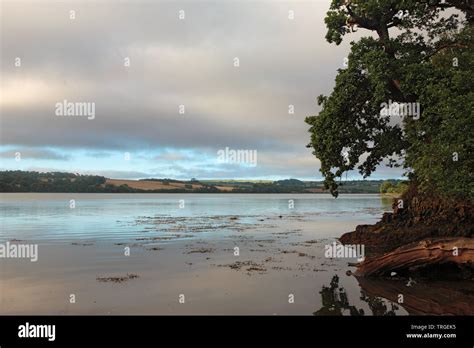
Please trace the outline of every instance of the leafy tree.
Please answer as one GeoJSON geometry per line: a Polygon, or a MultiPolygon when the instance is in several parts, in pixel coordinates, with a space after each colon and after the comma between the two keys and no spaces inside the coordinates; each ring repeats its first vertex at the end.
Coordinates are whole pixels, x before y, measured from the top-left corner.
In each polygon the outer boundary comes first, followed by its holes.
{"type": "Polygon", "coordinates": [[[473,112],[474,108],[474,75],[473,29],[474,7],[472,1],[454,0],[439,1],[389,0],[333,0],[325,20],[328,30],[326,36],[327,42],[340,44],[345,36],[357,30],[368,30],[373,34],[352,43],[347,68],[339,70],[334,89],[330,96],[318,96],[318,104],[322,106],[319,115],[306,117],[306,122],[310,125],[311,141],[308,147],[313,148],[313,153],[321,162],[321,171],[325,179],[325,185],[337,198],[339,185],[336,180],[345,172],[356,169],[365,177],[370,176],[381,163],[391,166],[403,166],[412,182],[416,182],[421,192],[429,192],[448,197],[468,197],[472,200],[474,192],[474,183],[472,171],[474,160],[473,112]],[[389,102],[420,106],[418,117],[405,115],[398,120],[382,112],[389,102]]]}
{"type": "Polygon", "coordinates": [[[393,181],[388,181],[388,180],[383,182],[380,186],[380,193],[404,193],[408,188],[408,186],[406,182],[401,181],[397,182],[393,181]]]}
{"type": "Polygon", "coordinates": [[[393,189],[393,184],[389,181],[385,181],[381,184],[380,189],[380,193],[388,193],[392,191],[393,189]]]}

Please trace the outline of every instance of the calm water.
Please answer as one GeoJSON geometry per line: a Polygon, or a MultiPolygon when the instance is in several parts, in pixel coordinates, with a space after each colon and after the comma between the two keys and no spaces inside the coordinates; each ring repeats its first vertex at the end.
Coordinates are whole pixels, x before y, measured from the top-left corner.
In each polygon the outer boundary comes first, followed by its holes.
{"type": "MultiPolygon", "coordinates": [[[[343,233],[354,229],[357,224],[377,222],[384,211],[390,210],[390,200],[383,201],[378,195],[342,195],[337,200],[328,195],[301,195],[279,194],[263,195],[205,194],[2,194],[0,201],[1,228],[0,242],[38,244],[39,252],[38,261],[33,263],[25,259],[0,259],[0,312],[4,314],[311,314],[377,315],[417,313],[422,309],[416,298],[429,289],[446,289],[451,295],[457,291],[454,284],[417,284],[408,288],[403,281],[358,281],[355,277],[346,275],[347,270],[353,270],[346,259],[329,259],[324,257],[324,246],[333,242],[343,233]],[[411,302],[401,305],[395,302],[399,292],[409,293],[411,302]],[[72,209],[70,200],[74,200],[76,206],[72,209]],[[70,301],[72,294],[76,302],[70,301]]],[[[434,303],[443,302],[444,291],[439,290],[432,295],[434,303]]],[[[459,295],[460,311],[464,302],[473,300],[459,295]]],[[[443,306],[433,310],[445,311],[443,306]]]]}
{"type": "MultiPolygon", "coordinates": [[[[69,243],[74,240],[86,239],[103,240],[121,240],[131,238],[144,229],[144,225],[137,225],[135,221],[163,217],[186,219],[191,224],[208,221],[212,226],[204,232],[211,234],[217,238],[226,230],[214,224],[212,219],[229,216],[238,216],[243,224],[252,224],[260,217],[277,219],[281,215],[285,217],[308,217],[314,220],[346,220],[375,221],[388,206],[376,195],[348,195],[335,199],[328,195],[292,195],[280,194],[274,195],[234,194],[70,194],[18,194],[1,194],[0,211],[2,222],[2,239],[24,239],[47,243],[69,243]],[[75,209],[69,208],[72,198],[75,202],[75,209]],[[289,200],[293,200],[295,206],[291,209],[289,200]]],[[[331,231],[315,231],[315,236],[331,235],[331,231]]]]}

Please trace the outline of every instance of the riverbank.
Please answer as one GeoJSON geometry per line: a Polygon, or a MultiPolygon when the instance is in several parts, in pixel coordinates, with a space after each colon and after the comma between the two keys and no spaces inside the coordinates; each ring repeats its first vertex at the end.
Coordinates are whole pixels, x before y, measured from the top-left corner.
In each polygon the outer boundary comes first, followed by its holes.
{"type": "Polygon", "coordinates": [[[394,272],[399,274],[443,277],[457,277],[463,279],[474,279],[474,207],[469,200],[445,200],[428,195],[423,195],[413,189],[393,200],[393,212],[385,213],[380,221],[373,225],[358,225],[355,231],[343,234],[340,238],[342,244],[365,244],[367,259],[359,265],[359,274],[369,275],[388,276],[394,272]]]}

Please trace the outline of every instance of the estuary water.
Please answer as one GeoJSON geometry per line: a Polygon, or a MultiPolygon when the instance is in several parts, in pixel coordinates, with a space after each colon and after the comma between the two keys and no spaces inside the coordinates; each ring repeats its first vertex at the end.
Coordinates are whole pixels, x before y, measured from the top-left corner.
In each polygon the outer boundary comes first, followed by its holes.
{"type": "Polygon", "coordinates": [[[469,314],[473,294],[465,291],[467,284],[438,282],[434,283],[358,279],[347,272],[356,270],[351,265],[354,259],[325,257],[325,248],[346,232],[354,230],[357,224],[373,224],[390,208],[391,202],[376,195],[363,194],[343,195],[336,199],[327,194],[103,194],[53,193],[3,193],[0,197],[0,243],[4,248],[23,245],[37,245],[37,262],[27,258],[4,257],[0,259],[0,314],[221,314],[368,315],[446,314],[445,301],[450,302],[453,314],[469,314]],[[399,293],[405,294],[408,300],[400,304],[399,293]]]}

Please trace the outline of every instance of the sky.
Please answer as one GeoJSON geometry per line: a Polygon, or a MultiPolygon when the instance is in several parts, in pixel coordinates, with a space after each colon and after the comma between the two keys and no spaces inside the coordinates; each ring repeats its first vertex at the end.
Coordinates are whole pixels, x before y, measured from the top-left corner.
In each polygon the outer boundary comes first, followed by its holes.
{"type": "MultiPolygon", "coordinates": [[[[318,114],[317,95],[331,93],[335,77],[350,49],[349,41],[371,33],[358,32],[338,46],[326,42],[324,20],[330,1],[243,1],[66,1],[0,1],[1,16],[0,111],[0,162],[2,170],[62,171],[126,179],[150,178],[203,179],[284,179],[321,180],[320,163],[306,146],[311,138],[304,117],[318,114]],[[257,160],[255,164],[219,160],[218,152],[226,149],[256,152],[257,160]],[[57,105],[85,103],[94,110],[93,116],[74,109],[71,117],[57,105]]],[[[381,166],[371,179],[400,178],[403,171],[381,166]]],[[[350,172],[348,179],[362,179],[356,172],[350,172]]]]}

